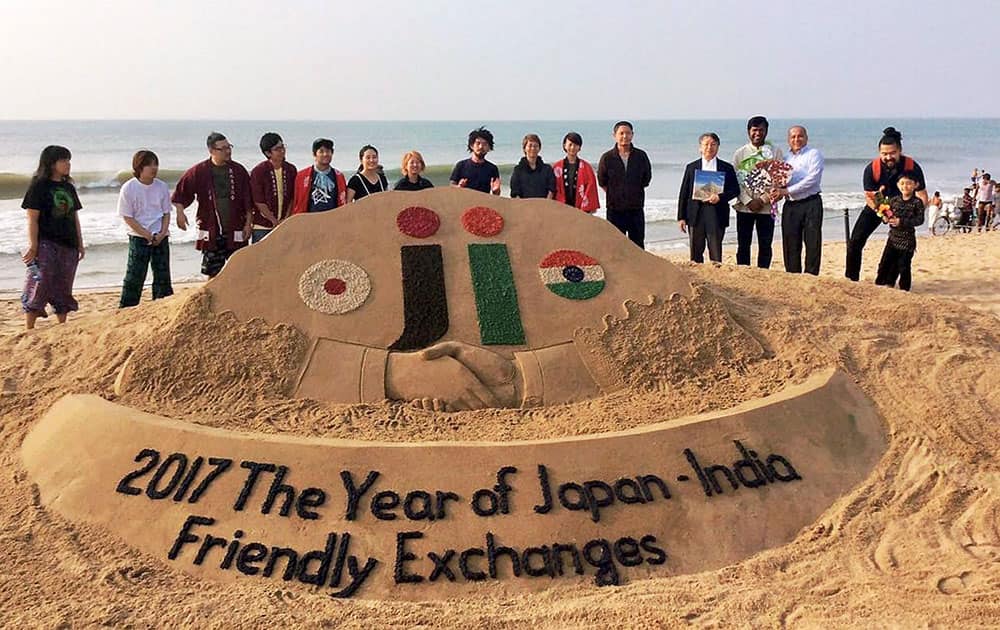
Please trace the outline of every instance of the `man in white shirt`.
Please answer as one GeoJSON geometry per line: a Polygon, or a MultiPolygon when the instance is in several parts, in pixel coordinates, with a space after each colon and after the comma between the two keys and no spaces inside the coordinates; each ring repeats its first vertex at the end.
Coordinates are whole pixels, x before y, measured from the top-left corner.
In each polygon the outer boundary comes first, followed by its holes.
{"type": "Polygon", "coordinates": [[[734,208],[737,213],[737,234],[738,242],[736,261],[738,265],[750,265],[753,235],[756,230],[758,245],[757,267],[765,269],[769,268],[772,260],[772,246],[775,222],[772,214],[770,200],[766,198],[753,198],[745,183],[746,177],[758,163],[769,160],[782,161],[782,151],[766,140],[769,126],[767,119],[762,116],[754,116],[747,122],[748,143],[739,148],[734,155],[733,162],[740,185],[740,194],[734,208]]]}
{"type": "Polygon", "coordinates": [[[127,267],[120,299],[120,309],[139,304],[148,268],[152,267],[153,275],[152,294],[153,300],[173,295],[169,264],[169,247],[168,238],[171,207],[170,190],[166,183],[155,177],[158,173],[158,158],[152,151],[140,150],[133,157],[133,177],[121,186],[118,204],[118,212],[128,227],[129,239],[129,250],[127,267]]]}
{"type": "Polygon", "coordinates": [[[722,243],[725,231],[729,224],[730,214],[729,202],[737,197],[740,189],[733,166],[717,157],[721,139],[713,132],[705,132],[699,138],[699,149],[701,157],[686,166],[679,193],[678,204],[678,221],[680,230],[689,234],[690,257],[693,262],[704,263],[704,252],[707,244],[710,260],[722,263],[722,243]],[[710,185],[711,192],[700,190],[696,200],[695,193],[696,180],[699,171],[714,173],[723,173],[723,184],[721,188],[714,184],[710,185]]]}
{"type": "Polygon", "coordinates": [[[992,179],[990,173],[984,173],[981,178],[977,195],[977,204],[978,212],[977,221],[978,231],[982,232],[984,224],[989,231],[989,211],[994,203],[995,195],[995,183],[992,179]]]}
{"type": "Polygon", "coordinates": [[[789,153],[785,161],[793,167],[787,186],[772,193],[771,200],[786,199],[782,213],[782,235],[785,272],[799,273],[803,271],[802,255],[803,243],[805,247],[805,272],[818,276],[821,260],[823,208],[821,194],[821,181],[824,168],[824,158],[818,150],[809,146],[807,130],[801,124],[790,128],[788,132],[789,153]]]}

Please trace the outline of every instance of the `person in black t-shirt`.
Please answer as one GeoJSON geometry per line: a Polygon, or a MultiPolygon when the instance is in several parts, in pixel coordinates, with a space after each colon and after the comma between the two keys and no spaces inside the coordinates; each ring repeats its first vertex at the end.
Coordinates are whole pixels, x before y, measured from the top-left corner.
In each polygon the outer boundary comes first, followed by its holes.
{"type": "Polygon", "coordinates": [[[38,317],[47,317],[46,305],[51,304],[59,322],[65,323],[68,312],[78,310],[78,305],[71,292],[78,263],[83,259],[85,253],[78,213],[82,206],[69,176],[71,156],[69,149],[51,144],[42,151],[38,168],[25,195],[22,206],[27,212],[28,246],[22,257],[28,269],[21,299],[27,329],[33,329],[38,317]]]}
{"type": "Polygon", "coordinates": [[[485,156],[494,148],[494,139],[492,133],[483,127],[470,131],[467,147],[472,156],[456,163],[450,177],[451,186],[477,190],[481,192],[501,195],[501,183],[499,171],[496,165],[486,160],[485,156]]]}
{"type": "Polygon", "coordinates": [[[410,151],[402,157],[401,167],[402,177],[398,180],[394,186],[394,190],[405,191],[416,191],[433,188],[433,183],[420,175],[426,167],[422,155],[417,151],[410,151]]]}
{"type": "Polygon", "coordinates": [[[389,190],[388,182],[379,163],[379,155],[377,149],[371,145],[365,145],[359,152],[360,165],[357,171],[348,181],[347,202],[359,200],[372,194],[389,190]]]}
{"type": "Polygon", "coordinates": [[[862,209],[852,229],[847,243],[845,277],[854,281],[859,281],[863,250],[869,237],[883,223],[876,211],[876,197],[879,192],[887,199],[900,195],[897,181],[904,170],[912,171],[917,183],[915,194],[918,199],[926,205],[928,201],[924,176],[921,168],[913,159],[902,154],[901,135],[894,127],[888,127],[883,131],[883,135],[879,142],[879,157],[867,165],[863,174],[863,186],[866,197],[866,207],[862,209]]]}

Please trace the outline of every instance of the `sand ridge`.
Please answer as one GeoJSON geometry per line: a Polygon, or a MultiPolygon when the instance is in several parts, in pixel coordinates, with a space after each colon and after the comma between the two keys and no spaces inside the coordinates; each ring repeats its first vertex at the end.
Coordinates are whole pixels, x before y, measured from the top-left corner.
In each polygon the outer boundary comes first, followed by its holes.
{"type": "MultiPolygon", "coordinates": [[[[200,308],[197,290],[123,313],[110,309],[114,297],[84,296],[81,307],[98,306],[62,327],[0,336],[0,365],[4,394],[0,398],[0,461],[8,472],[0,484],[1,540],[8,556],[0,577],[0,600],[13,626],[159,625],[256,626],[261,624],[363,626],[589,626],[736,625],[855,626],[861,623],[994,625],[1000,617],[1000,469],[994,447],[1000,437],[1000,335],[995,311],[1000,238],[990,233],[962,239],[921,240],[916,257],[913,295],[829,277],[812,278],[726,266],[689,266],[701,299],[683,308],[702,308],[729,360],[713,367],[695,361],[657,366],[656,376],[606,398],[543,410],[492,410],[443,416],[397,404],[335,406],[296,401],[266,402],[255,379],[241,381],[238,389],[250,389],[245,403],[229,407],[175,390],[176,398],[141,391],[117,401],[179,419],[207,418],[214,424],[262,431],[394,439],[455,439],[455,435],[518,439],[545,433],[568,435],[637,426],[646,421],[724,407],[775,391],[784,383],[802,381],[818,369],[836,365],[852,376],[877,405],[890,433],[889,451],[866,481],[838,501],[791,543],[719,570],[694,575],[643,580],[613,588],[556,585],[550,592],[526,596],[494,595],[421,604],[365,601],[336,602],[324,595],[283,589],[280,584],[217,584],[192,579],[150,557],[123,546],[97,528],[70,523],[42,509],[18,459],[18,447],[30,425],[65,392],[90,392],[112,399],[114,378],[131,351],[186,342],[163,340],[171,330],[184,337],[183,322],[200,308]],[[956,294],[964,287],[975,289],[957,296],[980,311],[932,295],[936,286],[956,294]],[[975,264],[953,264],[973,242],[978,254],[975,264]]],[[[299,348],[294,333],[252,323],[233,325],[230,334],[272,351],[278,370],[299,348]]],[[[610,323],[626,337],[642,322],[664,335],[679,312],[665,302],[630,306],[639,315],[610,323]]],[[[839,269],[843,251],[828,246],[829,268],[839,269]]],[[[175,379],[196,365],[177,363],[175,379]]],[[[875,248],[869,248],[867,270],[877,259],[875,248]]],[[[613,352],[614,343],[593,334],[613,352]]]]}

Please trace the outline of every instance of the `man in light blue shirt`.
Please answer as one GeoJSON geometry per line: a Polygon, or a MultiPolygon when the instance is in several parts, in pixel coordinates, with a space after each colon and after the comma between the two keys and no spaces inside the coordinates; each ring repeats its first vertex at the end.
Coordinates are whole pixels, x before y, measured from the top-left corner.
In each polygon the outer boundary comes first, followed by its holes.
{"type": "Polygon", "coordinates": [[[785,271],[792,273],[803,272],[802,249],[805,244],[805,272],[818,276],[821,259],[823,208],[821,194],[821,182],[824,166],[824,159],[820,151],[808,145],[807,129],[797,124],[788,130],[789,153],[784,157],[793,169],[786,187],[776,190],[772,195],[772,201],[784,197],[786,201],[782,213],[782,237],[785,271]]]}

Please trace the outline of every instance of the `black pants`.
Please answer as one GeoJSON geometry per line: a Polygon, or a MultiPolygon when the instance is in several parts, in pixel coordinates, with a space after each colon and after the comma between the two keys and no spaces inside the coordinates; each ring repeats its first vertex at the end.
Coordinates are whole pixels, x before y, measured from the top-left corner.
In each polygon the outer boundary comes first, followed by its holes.
{"type": "Polygon", "coordinates": [[[757,234],[758,248],[757,267],[765,269],[769,268],[772,261],[773,252],[772,247],[775,223],[774,218],[769,214],[742,212],[736,212],[738,245],[736,259],[738,265],[750,265],[751,257],[751,246],[755,229],[757,234]]]}
{"type": "Polygon", "coordinates": [[[173,295],[169,262],[169,247],[168,238],[163,239],[155,248],[142,238],[130,234],[127,267],[120,299],[120,308],[135,306],[139,304],[148,268],[151,267],[153,272],[152,295],[153,300],[173,295]]]}
{"type": "Polygon", "coordinates": [[[845,276],[849,279],[855,281],[859,280],[862,263],[863,250],[869,237],[883,223],[874,210],[865,206],[859,215],[853,227],[847,245],[845,276]]]}
{"type": "Polygon", "coordinates": [[[722,257],[722,242],[724,235],[725,227],[720,227],[717,214],[714,209],[701,209],[697,221],[688,227],[690,250],[690,258],[693,262],[704,263],[704,252],[707,244],[710,260],[721,263],[722,257]]]}
{"type": "Polygon", "coordinates": [[[786,201],[782,214],[782,233],[784,264],[786,272],[799,273],[803,272],[802,255],[803,243],[805,247],[805,272],[815,275],[819,274],[821,258],[822,238],[822,219],[823,209],[821,196],[818,194],[799,201],[786,201]]]}
{"type": "Polygon", "coordinates": [[[885,286],[895,286],[898,277],[900,290],[910,291],[912,281],[911,274],[911,264],[914,252],[895,248],[887,242],[884,249],[878,268],[875,284],[885,286]]]}
{"type": "Polygon", "coordinates": [[[644,250],[645,221],[643,209],[627,210],[614,210],[609,208],[607,211],[607,219],[611,223],[634,243],[644,250]]]}

